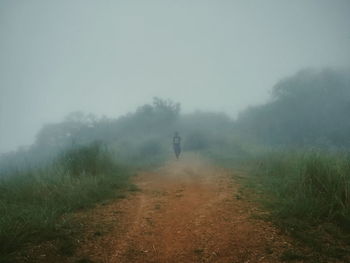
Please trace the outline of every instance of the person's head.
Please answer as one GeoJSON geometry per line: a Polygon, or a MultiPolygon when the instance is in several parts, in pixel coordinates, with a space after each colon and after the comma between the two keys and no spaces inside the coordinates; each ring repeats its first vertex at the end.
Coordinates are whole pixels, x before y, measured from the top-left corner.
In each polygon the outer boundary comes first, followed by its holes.
{"type": "Polygon", "coordinates": [[[176,130],[175,135],[176,136],[180,135],[179,134],[176,130]]]}

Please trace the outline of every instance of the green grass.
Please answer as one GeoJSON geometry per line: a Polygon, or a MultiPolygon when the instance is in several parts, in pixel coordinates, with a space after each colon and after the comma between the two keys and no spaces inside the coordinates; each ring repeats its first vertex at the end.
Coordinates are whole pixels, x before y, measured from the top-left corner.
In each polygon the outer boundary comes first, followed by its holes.
{"type": "Polygon", "coordinates": [[[291,153],[273,153],[269,154],[255,163],[253,173],[267,190],[272,193],[274,197],[273,202],[276,213],[280,216],[293,217],[306,220],[310,222],[317,223],[326,221],[335,223],[344,230],[350,231],[350,190],[350,158],[346,155],[332,155],[324,153],[312,152],[303,154],[291,153]]]}
{"type": "MultiPolygon", "coordinates": [[[[242,185],[242,189],[247,188],[253,189],[258,199],[271,213],[268,219],[274,222],[284,231],[297,239],[304,247],[309,247],[313,258],[320,259],[328,257],[345,259],[350,252],[350,155],[346,153],[309,150],[297,150],[289,151],[272,149],[268,150],[263,147],[242,147],[238,145],[237,149],[212,150],[204,154],[209,157],[217,164],[228,168],[245,175],[241,177],[235,177],[242,185]]],[[[291,253],[286,253],[281,260],[297,260],[291,253]]],[[[298,255],[303,253],[298,251],[298,255]]]]}
{"type": "Polygon", "coordinates": [[[103,151],[98,143],[93,145],[71,150],[63,154],[53,163],[43,168],[29,170],[22,172],[15,172],[1,176],[0,183],[0,262],[12,262],[14,255],[29,243],[37,243],[45,240],[56,239],[62,240],[62,252],[69,254],[72,246],[69,241],[69,236],[73,234],[75,227],[70,219],[69,213],[79,209],[85,208],[103,200],[123,196],[122,192],[130,186],[127,179],[131,176],[129,170],[116,163],[107,151],[103,151]]]}
{"type": "Polygon", "coordinates": [[[264,203],[272,212],[272,219],[284,230],[316,251],[321,254],[336,258],[342,258],[349,253],[350,223],[350,160],[349,155],[340,153],[334,154],[314,151],[306,152],[283,152],[279,151],[262,154],[250,161],[250,181],[254,181],[257,188],[265,193],[264,203]]]}
{"type": "Polygon", "coordinates": [[[289,261],[294,261],[305,260],[308,258],[301,254],[300,253],[300,252],[292,250],[287,250],[283,252],[280,258],[283,262],[286,261],[291,262],[289,261]]]}

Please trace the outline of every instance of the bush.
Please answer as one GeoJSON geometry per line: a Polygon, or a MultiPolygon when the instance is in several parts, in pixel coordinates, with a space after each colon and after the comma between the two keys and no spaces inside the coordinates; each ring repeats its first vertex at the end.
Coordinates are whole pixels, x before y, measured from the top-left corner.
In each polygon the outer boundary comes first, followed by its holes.
{"type": "Polygon", "coordinates": [[[156,140],[150,140],[143,143],[140,148],[140,156],[143,157],[155,156],[164,153],[163,148],[160,142],[156,140]]]}
{"type": "Polygon", "coordinates": [[[208,137],[204,134],[198,131],[194,132],[193,132],[187,135],[184,145],[185,150],[192,151],[197,151],[204,150],[208,148],[210,143],[208,137]]]}

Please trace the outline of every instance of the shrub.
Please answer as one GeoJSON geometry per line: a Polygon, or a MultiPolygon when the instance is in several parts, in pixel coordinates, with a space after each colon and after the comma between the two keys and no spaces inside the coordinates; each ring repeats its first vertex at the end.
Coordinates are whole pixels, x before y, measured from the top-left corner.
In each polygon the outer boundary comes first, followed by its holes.
{"type": "Polygon", "coordinates": [[[194,132],[193,132],[187,135],[184,145],[185,150],[191,151],[195,151],[204,150],[208,148],[210,143],[206,135],[198,131],[194,132]]]}

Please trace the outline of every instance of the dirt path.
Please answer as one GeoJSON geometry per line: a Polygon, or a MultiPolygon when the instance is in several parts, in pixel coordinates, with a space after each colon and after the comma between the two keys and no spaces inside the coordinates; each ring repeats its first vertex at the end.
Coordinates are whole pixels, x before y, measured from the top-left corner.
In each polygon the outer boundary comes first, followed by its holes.
{"type": "Polygon", "coordinates": [[[87,222],[87,232],[76,254],[69,262],[77,262],[77,259],[86,259],[79,262],[170,262],[281,262],[280,256],[283,251],[291,247],[288,238],[281,236],[275,228],[268,223],[258,219],[254,219],[253,214],[259,213],[254,204],[240,197],[238,187],[226,171],[208,164],[196,156],[190,155],[179,161],[172,161],[156,171],[142,173],[135,178],[135,182],[141,190],[123,200],[100,206],[89,213],[85,213],[82,217],[83,221],[87,222]]]}

